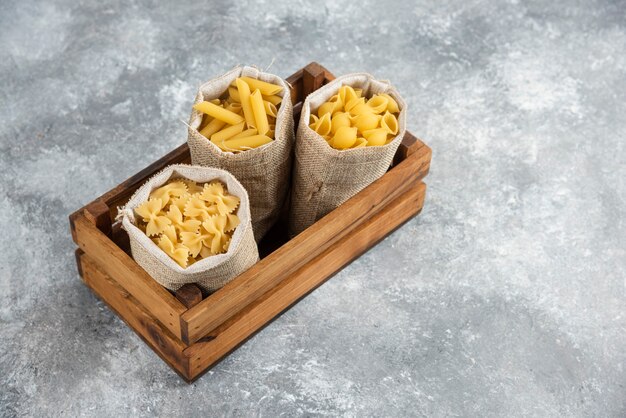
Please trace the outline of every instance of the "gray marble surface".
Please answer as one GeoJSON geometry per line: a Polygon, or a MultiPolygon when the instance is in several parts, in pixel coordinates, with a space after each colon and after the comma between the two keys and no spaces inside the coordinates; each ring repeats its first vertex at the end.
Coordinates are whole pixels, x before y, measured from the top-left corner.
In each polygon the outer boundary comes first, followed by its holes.
{"type": "Polygon", "coordinates": [[[354,416],[620,416],[626,415],[626,208],[626,4],[622,1],[497,1],[340,2],[336,1],[187,2],[26,0],[0,3],[0,416],[221,416],[339,415],[354,416]],[[338,274],[195,383],[188,386],[80,282],[75,266],[67,215],[185,141],[184,123],[198,84],[240,63],[257,64],[285,77],[314,59],[338,74],[365,70],[394,83],[409,103],[409,128],[434,149],[426,206],[422,214],[338,274]]]}

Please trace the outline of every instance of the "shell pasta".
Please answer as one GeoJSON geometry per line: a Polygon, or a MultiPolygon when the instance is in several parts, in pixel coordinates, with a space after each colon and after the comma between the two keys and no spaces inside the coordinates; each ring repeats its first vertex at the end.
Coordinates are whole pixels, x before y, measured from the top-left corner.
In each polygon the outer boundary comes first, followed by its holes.
{"type": "Polygon", "coordinates": [[[309,127],[325,139],[328,144],[333,148],[340,150],[359,148],[367,146],[382,146],[391,142],[398,133],[399,128],[398,119],[400,109],[395,99],[388,94],[375,94],[369,99],[362,97],[362,89],[355,89],[350,86],[342,86],[336,94],[318,107],[317,114],[311,113],[309,127]]]}
{"type": "Polygon", "coordinates": [[[282,99],[279,95],[284,87],[248,77],[237,77],[221,98],[200,102],[194,105],[194,109],[203,114],[203,118],[197,131],[222,151],[236,153],[260,147],[274,140],[276,120],[282,99]]]}

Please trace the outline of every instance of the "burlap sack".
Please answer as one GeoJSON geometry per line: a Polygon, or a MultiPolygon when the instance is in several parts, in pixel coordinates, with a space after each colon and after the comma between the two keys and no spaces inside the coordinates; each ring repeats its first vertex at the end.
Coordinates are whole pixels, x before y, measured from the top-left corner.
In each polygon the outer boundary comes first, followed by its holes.
{"type": "Polygon", "coordinates": [[[186,283],[196,283],[206,293],[212,293],[259,261],[258,251],[253,235],[248,197],[244,187],[229,173],[220,169],[183,165],[171,165],[154,176],[138,189],[125,206],[119,210],[118,219],[122,219],[122,227],[129,234],[132,257],[141,266],[159,283],[170,290],[176,290],[186,283]],[[217,179],[226,185],[229,193],[240,198],[240,205],[236,212],[241,222],[234,232],[229,248],[226,253],[205,258],[186,268],[180,266],[164,252],[143,232],[136,225],[134,209],[147,200],[151,191],[165,184],[171,178],[183,178],[202,183],[217,179]]]}
{"type": "Polygon", "coordinates": [[[387,83],[376,80],[368,73],[355,73],[340,77],[307,96],[302,108],[295,147],[294,174],[291,193],[291,205],[289,219],[289,230],[291,237],[296,235],[333,210],[384,174],[388,169],[406,131],[406,104],[396,90],[387,83]],[[342,84],[362,89],[364,98],[379,93],[387,93],[395,99],[400,107],[399,121],[399,131],[397,137],[387,145],[344,150],[337,150],[329,146],[324,139],[309,127],[310,113],[337,93],[342,84]]]}
{"type": "Polygon", "coordinates": [[[192,164],[203,166],[221,168],[230,172],[238,179],[248,192],[254,233],[257,242],[261,239],[274,223],[278,216],[285,199],[290,184],[291,154],[294,141],[293,112],[289,86],[278,76],[262,72],[254,67],[237,67],[223,75],[207,82],[201,86],[194,103],[217,98],[223,94],[234,79],[241,76],[247,76],[283,86],[283,90],[280,94],[283,98],[277,116],[274,141],[258,148],[236,153],[224,152],[197,131],[203,117],[200,112],[193,110],[190,119],[188,133],[188,143],[191,154],[192,164]]]}

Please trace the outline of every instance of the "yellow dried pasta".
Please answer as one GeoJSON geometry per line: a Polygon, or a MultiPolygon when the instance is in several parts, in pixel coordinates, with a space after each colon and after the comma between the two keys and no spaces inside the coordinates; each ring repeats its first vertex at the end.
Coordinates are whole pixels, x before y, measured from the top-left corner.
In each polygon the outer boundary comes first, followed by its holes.
{"type": "Polygon", "coordinates": [[[308,126],[325,139],[328,144],[335,149],[342,150],[360,148],[368,146],[382,146],[388,144],[398,134],[399,128],[398,118],[400,109],[396,100],[388,94],[375,94],[368,98],[362,97],[363,91],[359,89],[355,89],[350,86],[341,86],[336,94],[327,101],[319,106],[315,113],[311,112],[311,119],[308,126]]]}
{"type": "Polygon", "coordinates": [[[222,151],[235,153],[259,147],[274,140],[276,119],[282,99],[279,95],[284,87],[249,77],[239,77],[233,81],[221,98],[201,102],[194,105],[193,108],[204,114],[197,131],[208,139],[222,151]]]}
{"type": "Polygon", "coordinates": [[[147,201],[136,208],[137,224],[152,240],[158,247],[184,269],[203,258],[227,252],[233,234],[240,222],[236,213],[240,202],[239,198],[228,193],[225,185],[218,181],[199,184],[185,179],[175,179],[152,191],[147,201]]]}
{"type": "Polygon", "coordinates": [[[135,209],[136,214],[141,217],[146,224],[146,234],[149,236],[154,236],[159,234],[165,230],[165,228],[171,224],[171,220],[164,214],[160,211],[163,207],[162,200],[158,198],[151,198],[135,209]]]}

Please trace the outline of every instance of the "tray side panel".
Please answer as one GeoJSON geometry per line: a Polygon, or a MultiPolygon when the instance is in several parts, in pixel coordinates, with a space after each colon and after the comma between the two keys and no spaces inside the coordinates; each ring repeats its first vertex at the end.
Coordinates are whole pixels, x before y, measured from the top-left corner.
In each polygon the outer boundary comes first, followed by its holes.
{"type": "Polygon", "coordinates": [[[148,310],[171,332],[179,338],[181,333],[180,328],[180,317],[186,309],[184,305],[150,276],[127,254],[105,235],[91,222],[82,216],[78,216],[75,220],[75,231],[79,247],[101,266],[102,270],[117,281],[122,287],[136,298],[148,310]]]}
{"type": "Polygon", "coordinates": [[[182,353],[186,346],[164,327],[134,298],[105,273],[97,263],[80,250],[77,250],[77,259],[81,267],[82,277],[87,286],[102,300],[160,356],[163,360],[186,380],[189,380],[189,359],[182,353]]]}
{"type": "Polygon", "coordinates": [[[194,344],[185,350],[185,355],[190,357],[190,379],[198,378],[203,372],[244,342],[273,319],[323,283],[356,258],[421,211],[425,199],[426,184],[419,182],[390,204],[382,211],[365,222],[361,226],[344,237],[331,248],[326,250],[271,290],[212,332],[202,341],[194,344]]]}

